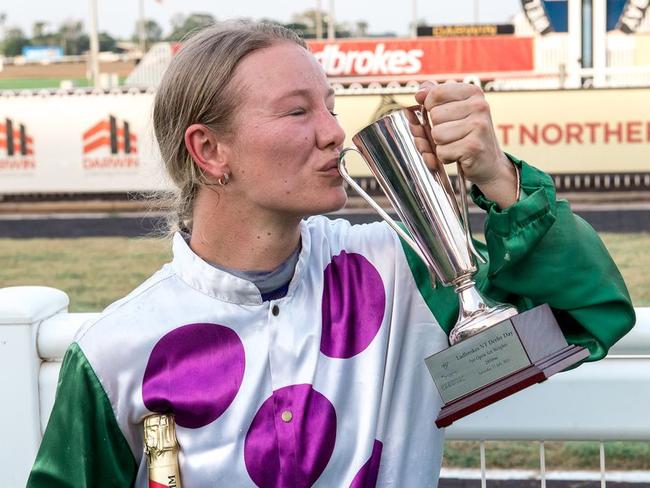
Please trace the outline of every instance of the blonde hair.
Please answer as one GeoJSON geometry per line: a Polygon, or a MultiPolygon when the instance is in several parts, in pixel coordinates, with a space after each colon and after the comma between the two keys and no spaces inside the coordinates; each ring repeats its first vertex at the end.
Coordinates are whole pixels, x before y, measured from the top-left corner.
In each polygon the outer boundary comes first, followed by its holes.
{"type": "Polygon", "coordinates": [[[235,70],[244,57],[257,50],[265,48],[282,41],[292,42],[306,49],[306,44],[296,33],[281,26],[272,24],[238,21],[212,25],[200,31],[184,42],[167,69],[155,96],[153,114],[154,129],[166,171],[177,188],[171,204],[172,212],[168,221],[170,232],[180,230],[191,232],[194,202],[198,189],[207,182],[201,170],[194,162],[185,145],[184,136],[187,127],[196,123],[204,125],[217,134],[226,135],[231,133],[234,115],[240,94],[232,82],[235,70]]]}

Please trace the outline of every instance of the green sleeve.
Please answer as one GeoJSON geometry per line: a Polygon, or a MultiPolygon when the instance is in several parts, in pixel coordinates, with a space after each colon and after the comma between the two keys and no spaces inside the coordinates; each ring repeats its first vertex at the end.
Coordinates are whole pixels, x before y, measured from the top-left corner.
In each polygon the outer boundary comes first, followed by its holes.
{"type": "MultiPolygon", "coordinates": [[[[481,265],[475,277],[477,285],[483,294],[495,300],[512,302],[522,311],[545,302],[551,306],[568,342],[586,347],[590,353],[588,360],[596,360],[605,356],[609,348],[633,327],[635,319],[633,306],[622,277],[598,235],[584,220],[572,213],[567,200],[556,201],[553,180],[544,173],[511,156],[512,161],[520,167],[522,196],[519,202],[503,210],[495,203],[489,200],[474,186],[471,193],[475,203],[487,212],[485,228],[485,243],[475,242],[477,249],[488,258],[488,265],[481,265]]],[[[431,288],[427,272],[423,264],[409,248],[403,244],[409,264],[422,295],[444,330],[448,333],[457,319],[458,301],[451,287],[438,286],[435,290],[431,288]]]]}
{"type": "Polygon", "coordinates": [[[137,470],[135,459],[117,423],[110,403],[103,388],[79,346],[75,342],[66,353],[59,378],[55,403],[37,457],[27,484],[27,488],[88,487],[126,487],[134,485],[137,470]]]}

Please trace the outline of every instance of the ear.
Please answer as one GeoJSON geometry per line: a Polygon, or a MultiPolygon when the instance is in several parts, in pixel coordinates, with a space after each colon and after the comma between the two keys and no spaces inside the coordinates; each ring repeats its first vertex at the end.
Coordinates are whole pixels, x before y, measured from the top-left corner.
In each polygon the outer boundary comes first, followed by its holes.
{"type": "Polygon", "coordinates": [[[192,124],[186,129],[184,137],[185,144],[187,149],[194,161],[201,169],[205,175],[217,179],[230,172],[225,155],[225,148],[223,143],[219,141],[214,132],[204,125],[200,124],[192,124]]]}

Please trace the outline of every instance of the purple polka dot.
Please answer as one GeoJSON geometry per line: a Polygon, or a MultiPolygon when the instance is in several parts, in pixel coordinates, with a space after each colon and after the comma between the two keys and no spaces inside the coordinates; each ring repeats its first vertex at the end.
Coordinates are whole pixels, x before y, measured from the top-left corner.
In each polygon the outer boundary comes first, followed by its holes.
{"type": "Polygon", "coordinates": [[[374,488],[376,485],[379,471],[380,459],[383,445],[379,440],[374,440],[373,450],[369,459],[361,468],[351,483],[350,488],[374,488]]]}
{"type": "Polygon", "coordinates": [[[324,271],[324,287],[322,305],[322,333],[320,349],[323,354],[333,358],[350,358],[364,351],[375,337],[381,325],[384,316],[385,302],[385,290],[379,273],[365,257],[359,254],[342,252],[335,256],[324,271]]]}
{"type": "Polygon", "coordinates": [[[330,401],[308,384],[300,384],[285,387],[275,391],[259,408],[246,435],[244,450],[246,468],[253,482],[260,488],[304,488],[312,486],[322,473],[329,461],[333,451],[336,437],[336,412],[330,401]]]}
{"type": "Polygon", "coordinates": [[[170,412],[175,414],[176,423],[182,427],[193,428],[202,427],[214,421],[227,409],[234,399],[242,382],[245,365],[245,354],[243,346],[237,334],[231,329],[222,325],[206,323],[198,323],[183,326],[173,330],[162,337],[155,345],[150,356],[145,370],[142,389],[143,400],[146,407],[153,412],[170,412]]]}

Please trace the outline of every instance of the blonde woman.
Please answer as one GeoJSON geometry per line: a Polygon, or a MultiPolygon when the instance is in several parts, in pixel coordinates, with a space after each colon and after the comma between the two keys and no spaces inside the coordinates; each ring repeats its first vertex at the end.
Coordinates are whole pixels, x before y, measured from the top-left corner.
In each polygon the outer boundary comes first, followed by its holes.
{"type": "MultiPolygon", "coordinates": [[[[180,470],[184,487],[306,487],[437,486],[444,434],[434,424],[441,403],[423,359],[448,346],[447,334],[457,315],[458,302],[450,289],[429,287],[425,268],[385,223],[357,226],[317,215],[342,208],[347,199],[336,164],[345,136],[336,118],[334,95],[320,66],[298,37],[283,28],[263,24],[237,23],[211,26],[185,43],[167,71],[155,98],[154,125],[166,169],[178,188],[178,206],[174,217],[173,260],[78,334],[63,363],[56,403],[28,486],[148,486],[142,447],[142,419],[152,412],[174,413],[180,449],[180,470]]],[[[591,361],[602,357],[610,346],[633,326],[634,314],[624,283],[596,234],[561,201],[556,201],[551,178],[523,162],[506,156],[498,146],[487,105],[479,89],[465,84],[425,84],[415,98],[431,113],[439,158],[445,162],[460,160],[474,185],[473,199],[488,212],[484,251],[491,261],[476,276],[483,293],[497,300],[508,300],[524,308],[543,302],[552,305],[569,342],[588,347],[591,361]]]]}

